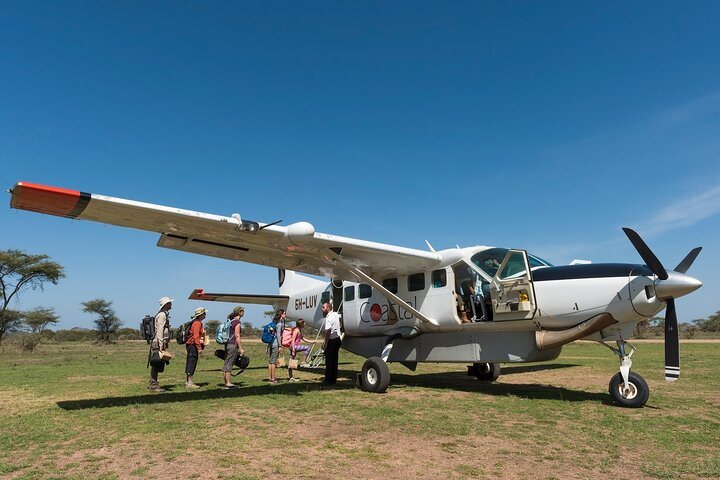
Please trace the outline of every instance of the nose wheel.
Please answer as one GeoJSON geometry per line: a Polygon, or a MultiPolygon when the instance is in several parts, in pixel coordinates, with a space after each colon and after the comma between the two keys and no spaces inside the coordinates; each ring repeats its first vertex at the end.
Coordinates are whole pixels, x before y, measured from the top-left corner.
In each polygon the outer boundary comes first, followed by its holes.
{"type": "Polygon", "coordinates": [[[625,382],[620,372],[613,376],[609,384],[609,392],[614,402],[620,406],[630,408],[638,408],[644,406],[649,397],[649,388],[645,380],[639,375],[630,371],[627,382],[625,382]]]}
{"type": "Polygon", "coordinates": [[[611,379],[609,385],[609,393],[614,403],[620,406],[630,408],[638,408],[645,405],[649,397],[649,388],[646,381],[639,375],[630,371],[632,364],[631,358],[636,349],[620,337],[617,341],[617,348],[612,347],[604,343],[602,343],[619,356],[620,360],[620,372],[616,373],[611,379]],[[626,353],[626,344],[631,347],[630,353],[626,353]]]}

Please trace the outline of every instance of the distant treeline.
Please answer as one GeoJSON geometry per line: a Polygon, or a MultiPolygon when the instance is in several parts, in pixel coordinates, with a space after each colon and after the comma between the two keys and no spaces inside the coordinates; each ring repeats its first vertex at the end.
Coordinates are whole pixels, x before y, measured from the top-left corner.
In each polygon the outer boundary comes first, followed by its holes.
{"type": "MultiPolygon", "coordinates": [[[[97,330],[76,327],[71,329],[64,329],[56,330],[46,329],[39,333],[40,340],[63,342],[82,341],[96,341],[98,337],[97,330]]],[[[135,328],[121,327],[113,336],[113,340],[143,340],[140,333],[139,328],[135,328]]],[[[242,324],[242,335],[246,338],[260,338],[262,332],[262,328],[253,326],[249,321],[242,324]]],[[[217,320],[209,320],[204,323],[206,331],[210,337],[214,337],[216,331],[221,322],[217,320]]],[[[317,332],[318,331],[307,325],[303,333],[307,339],[314,339],[317,332]]],[[[9,337],[18,336],[31,335],[30,333],[17,331],[10,334],[9,337]]],[[[180,325],[174,325],[171,333],[174,339],[176,331],[180,325]]]]}

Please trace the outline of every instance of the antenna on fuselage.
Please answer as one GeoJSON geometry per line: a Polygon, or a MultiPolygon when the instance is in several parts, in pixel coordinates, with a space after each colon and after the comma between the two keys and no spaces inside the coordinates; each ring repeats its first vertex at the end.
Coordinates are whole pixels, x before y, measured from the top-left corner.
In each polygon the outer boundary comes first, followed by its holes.
{"type": "Polygon", "coordinates": [[[429,248],[431,252],[436,252],[436,251],[427,239],[426,238],[425,242],[429,248]]]}

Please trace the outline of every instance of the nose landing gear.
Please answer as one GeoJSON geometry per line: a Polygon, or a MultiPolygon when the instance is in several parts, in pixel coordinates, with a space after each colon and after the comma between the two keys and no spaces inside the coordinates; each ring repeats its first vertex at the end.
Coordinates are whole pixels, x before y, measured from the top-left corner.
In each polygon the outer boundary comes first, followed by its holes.
{"type": "Polygon", "coordinates": [[[649,397],[649,388],[646,381],[639,375],[630,371],[632,364],[631,358],[636,349],[635,347],[626,342],[621,337],[616,341],[617,349],[604,343],[603,344],[620,357],[620,372],[615,374],[611,379],[609,385],[609,393],[614,402],[620,406],[631,408],[638,408],[645,405],[649,397]],[[631,347],[630,353],[626,353],[626,344],[631,347]]]}

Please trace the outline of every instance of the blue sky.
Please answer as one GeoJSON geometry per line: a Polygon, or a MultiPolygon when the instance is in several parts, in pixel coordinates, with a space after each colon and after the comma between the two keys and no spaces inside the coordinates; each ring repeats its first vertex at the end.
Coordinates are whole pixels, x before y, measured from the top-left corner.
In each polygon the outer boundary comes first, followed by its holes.
{"type": "MultiPolygon", "coordinates": [[[[619,227],[635,227],[670,269],[693,247],[705,247],[690,273],[704,281],[703,289],[677,301],[679,321],[703,318],[720,309],[717,278],[720,199],[720,27],[718,2],[435,2],[257,2],[10,2],[0,5],[0,186],[27,181],[227,215],[235,212],[255,221],[310,221],[318,231],[425,249],[425,238],[437,249],[478,244],[525,248],[557,264],[579,259],[642,263],[619,227]]],[[[10,210],[8,194],[0,211],[0,247],[46,253],[66,267],[67,277],[56,286],[24,294],[14,308],[55,307],[65,327],[90,326],[93,318],[81,312],[79,302],[98,297],[110,299],[126,326],[135,327],[144,314],[154,312],[160,295],[175,297],[174,322],[184,321],[199,304],[184,300],[193,288],[227,292],[276,293],[276,273],[273,269],[158,249],[155,234],[10,210]]],[[[210,318],[220,318],[230,306],[210,303],[210,318]]],[[[249,320],[261,325],[263,308],[249,309],[249,320]]]]}

